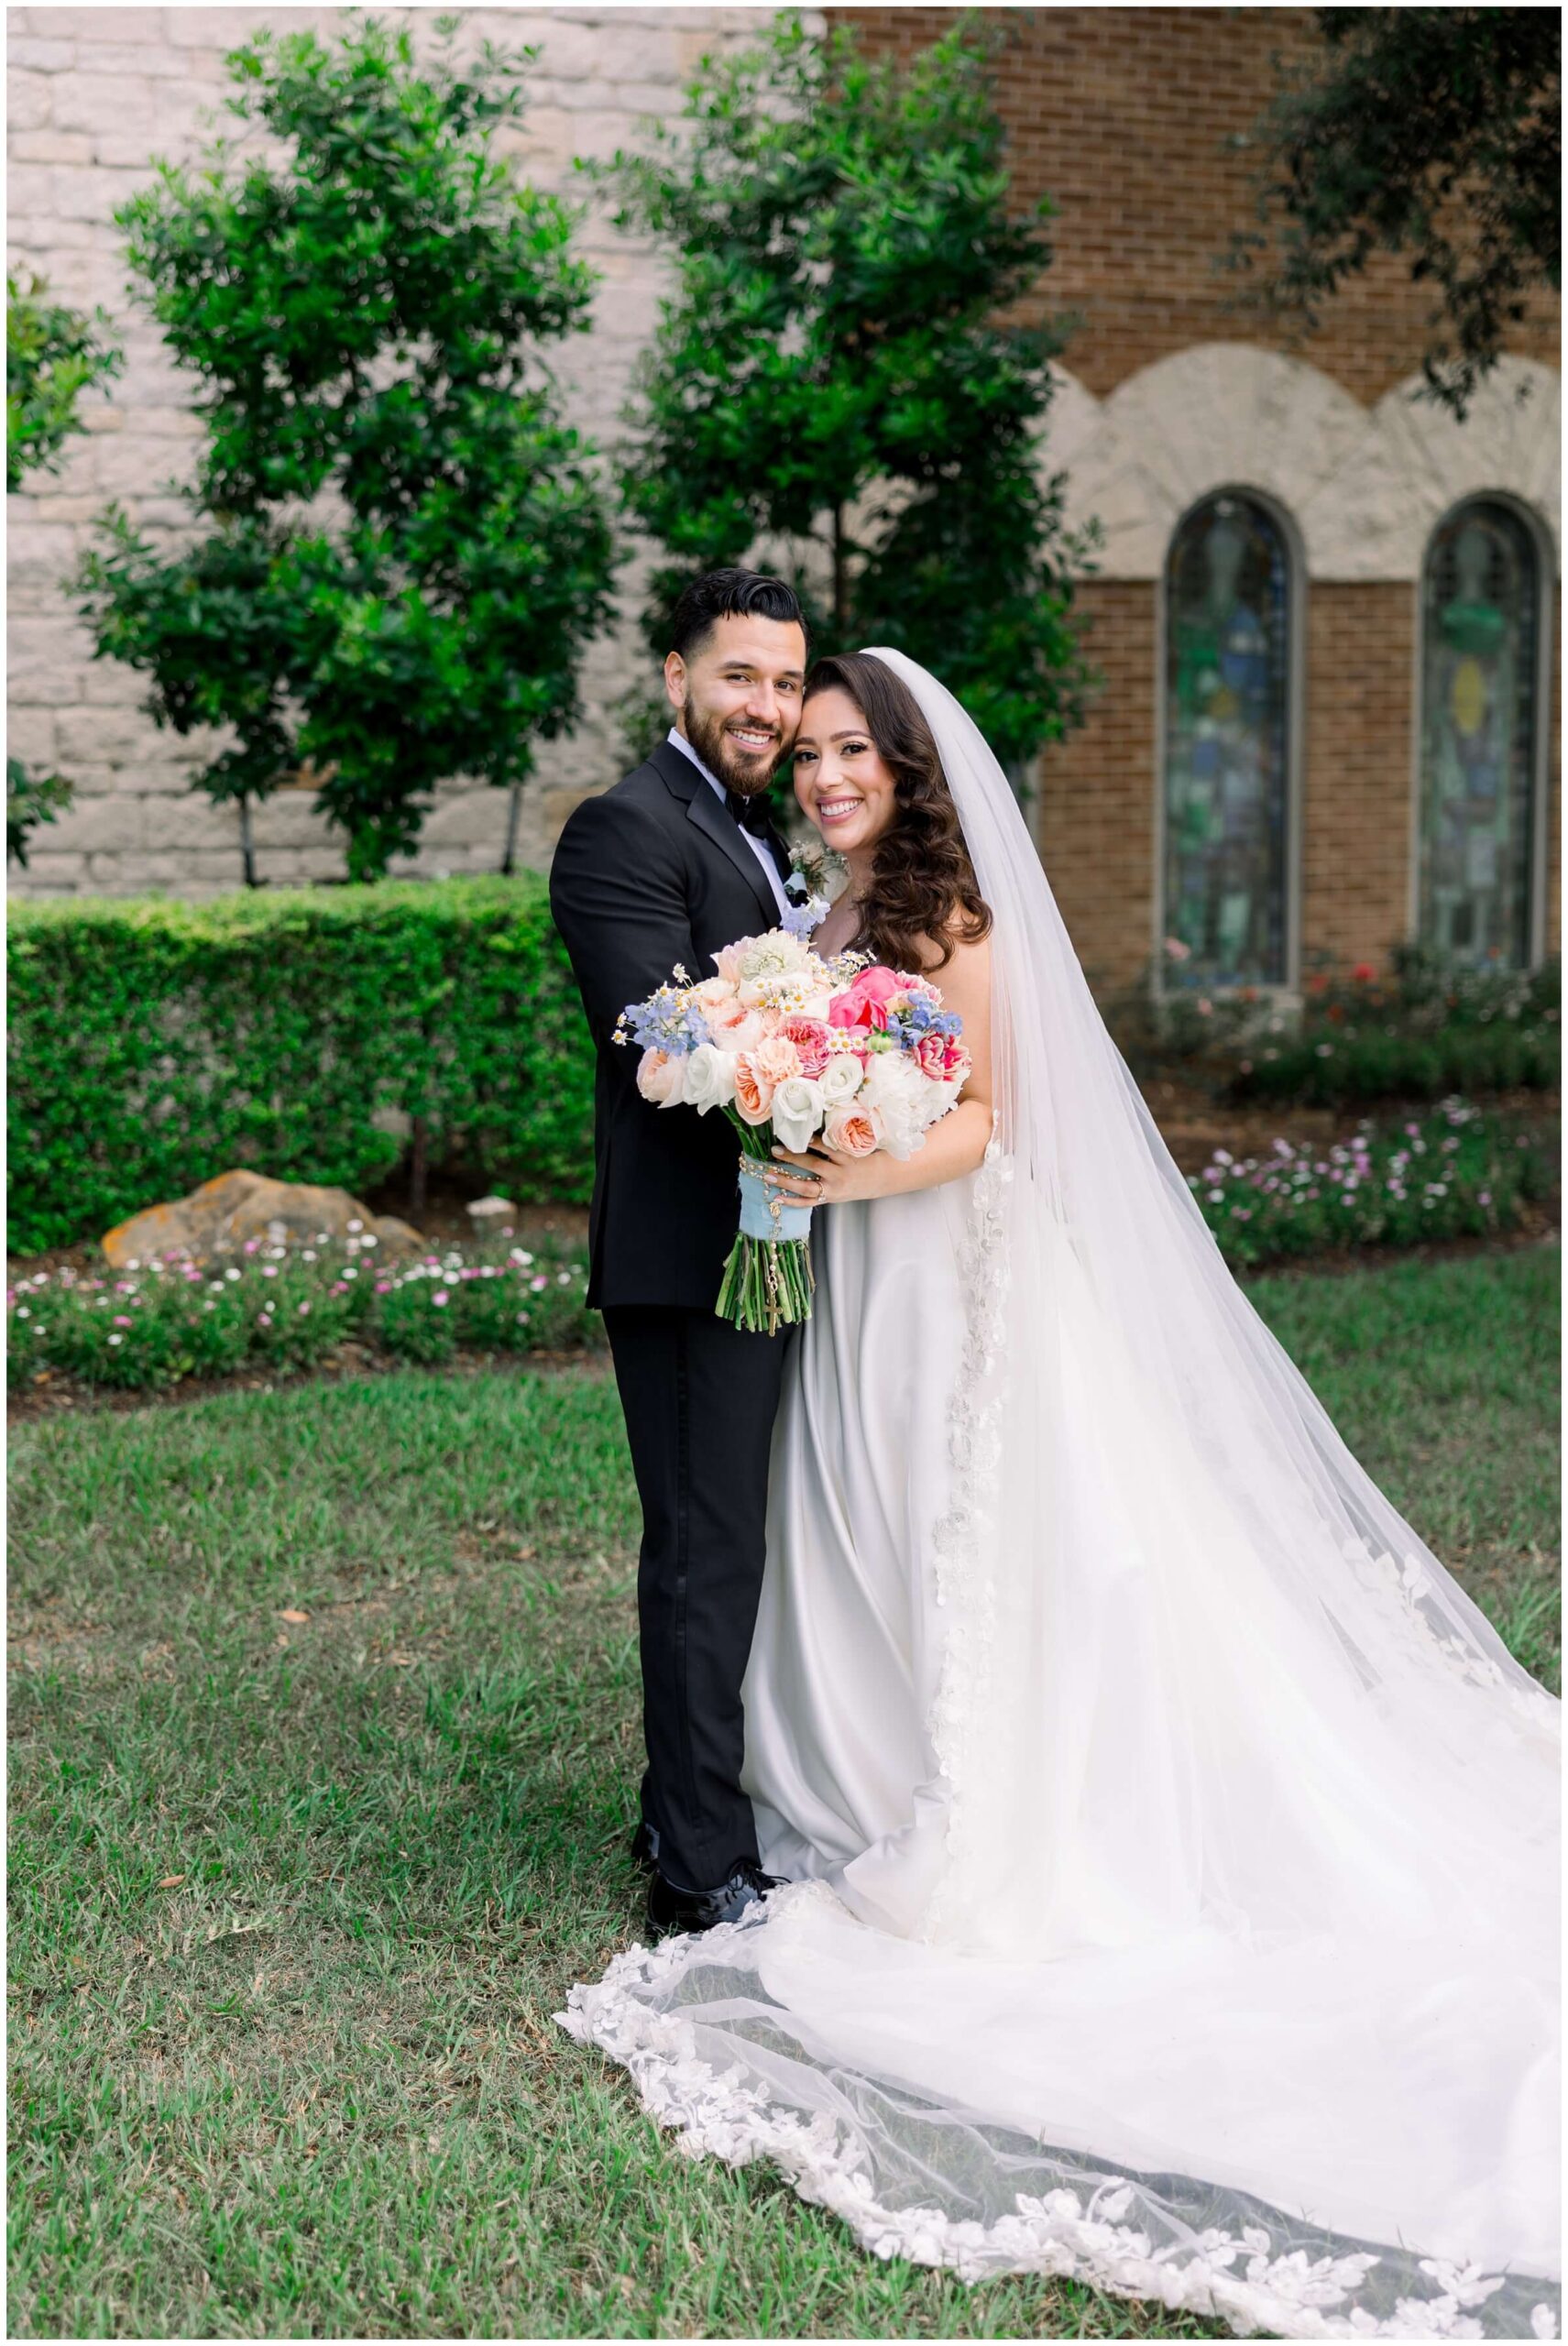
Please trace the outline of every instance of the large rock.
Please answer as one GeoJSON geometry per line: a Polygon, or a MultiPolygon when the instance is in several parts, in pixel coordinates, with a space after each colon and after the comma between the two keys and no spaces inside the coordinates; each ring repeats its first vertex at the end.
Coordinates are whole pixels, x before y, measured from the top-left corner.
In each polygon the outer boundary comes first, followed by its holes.
{"type": "Polygon", "coordinates": [[[339,1242],[360,1233],[372,1233],[388,1252],[416,1251],[427,1243],[416,1230],[392,1216],[377,1216],[344,1189],[283,1182],[236,1168],[208,1181],[182,1200],[145,1210],[110,1230],[101,1243],[110,1265],[117,1269],[172,1251],[201,1260],[236,1250],[254,1237],[302,1246],[323,1235],[339,1242]]]}

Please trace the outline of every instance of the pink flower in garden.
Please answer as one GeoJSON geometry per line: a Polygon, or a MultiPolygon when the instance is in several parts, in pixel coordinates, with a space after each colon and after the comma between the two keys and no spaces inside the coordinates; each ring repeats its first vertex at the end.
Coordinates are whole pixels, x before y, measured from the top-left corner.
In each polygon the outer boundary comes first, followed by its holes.
{"type": "Polygon", "coordinates": [[[117,1314],[114,1316],[113,1324],[121,1327],[132,1326],[133,1322],[128,1315],[117,1314]]]}
{"type": "Polygon", "coordinates": [[[433,1303],[437,1307],[444,1307],[449,1299],[447,1292],[444,1288],[436,1291],[433,1298],[433,1303]]]}
{"type": "Polygon", "coordinates": [[[1181,962],[1190,957],[1191,948],[1176,937],[1167,937],[1164,941],[1164,948],[1168,958],[1181,962]]]}

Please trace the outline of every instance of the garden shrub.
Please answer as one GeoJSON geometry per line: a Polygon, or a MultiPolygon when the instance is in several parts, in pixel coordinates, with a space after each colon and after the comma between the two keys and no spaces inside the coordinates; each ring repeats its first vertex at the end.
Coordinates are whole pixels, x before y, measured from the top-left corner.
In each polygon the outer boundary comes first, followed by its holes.
{"type": "Polygon", "coordinates": [[[115,1222],[238,1165],[275,1177],[364,1189],[395,1168],[406,1144],[384,1127],[389,1110],[421,1121],[429,1163],[459,1163],[518,1199],[586,1200],[591,1181],[592,1050],[570,969],[549,915],[545,882],[534,875],[240,893],[203,902],[78,898],[16,903],[10,913],[10,1245],[19,1255],[97,1235],[115,1222]]]}

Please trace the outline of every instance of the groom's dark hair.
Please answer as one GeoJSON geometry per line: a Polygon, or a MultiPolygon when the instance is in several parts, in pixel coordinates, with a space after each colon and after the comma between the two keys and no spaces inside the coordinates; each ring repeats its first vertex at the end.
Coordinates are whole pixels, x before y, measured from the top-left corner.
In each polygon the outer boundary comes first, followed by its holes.
{"type": "Polygon", "coordinates": [[[777,577],[736,566],[707,572],[685,586],[674,608],[670,627],[669,649],[685,660],[703,647],[718,619],[730,616],[761,617],[801,626],[807,658],[810,652],[810,632],[799,601],[792,587],[777,577]]]}

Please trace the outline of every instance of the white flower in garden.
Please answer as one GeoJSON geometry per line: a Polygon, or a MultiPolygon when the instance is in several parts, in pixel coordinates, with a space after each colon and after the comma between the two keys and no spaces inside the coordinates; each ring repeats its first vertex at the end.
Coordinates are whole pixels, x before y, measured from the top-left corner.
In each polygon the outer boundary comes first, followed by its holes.
{"type": "Polygon", "coordinates": [[[725,1108],[735,1096],[736,1054],[712,1044],[699,1045],[686,1062],[684,1102],[704,1115],[713,1107],[725,1108]]]}
{"type": "Polygon", "coordinates": [[[788,1077],[774,1089],[772,1101],[772,1120],[775,1135],[785,1147],[799,1152],[804,1151],[821,1126],[826,1112],[826,1102],[820,1082],[801,1075],[788,1077]]]}

